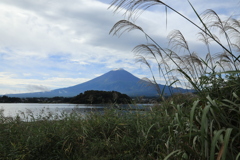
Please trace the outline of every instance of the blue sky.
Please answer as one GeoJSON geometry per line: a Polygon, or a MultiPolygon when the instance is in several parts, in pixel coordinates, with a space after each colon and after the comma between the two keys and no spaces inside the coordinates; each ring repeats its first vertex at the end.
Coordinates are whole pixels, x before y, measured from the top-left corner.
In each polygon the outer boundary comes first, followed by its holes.
{"type": "MultiPolygon", "coordinates": [[[[122,68],[141,78],[146,77],[150,77],[149,71],[146,67],[135,62],[135,57],[131,50],[137,45],[143,43],[147,43],[145,37],[138,31],[134,31],[119,38],[115,36],[109,35],[109,31],[118,20],[124,19],[122,13],[114,14],[112,9],[107,9],[111,0],[50,0],[40,0],[36,1],[30,0],[2,0],[0,4],[0,59],[1,63],[0,68],[0,94],[19,93],[42,91],[71,86],[82,83],[105,73],[116,68],[122,68]]],[[[136,24],[140,25],[142,28],[164,46],[167,47],[167,36],[170,31],[174,29],[180,29],[192,45],[192,50],[202,51],[201,45],[197,41],[197,29],[193,27],[177,15],[171,12],[168,13],[168,27],[166,30],[165,19],[165,11],[163,7],[156,7],[145,12],[137,19],[136,24]]],[[[213,9],[223,17],[232,15],[238,17],[240,5],[238,0],[230,0],[226,1],[220,0],[190,0],[200,14],[207,9],[213,9]]],[[[186,0],[173,1],[165,0],[166,3],[172,6],[198,23],[191,9],[186,0]]],[[[160,76],[159,83],[163,83],[160,76]]]]}

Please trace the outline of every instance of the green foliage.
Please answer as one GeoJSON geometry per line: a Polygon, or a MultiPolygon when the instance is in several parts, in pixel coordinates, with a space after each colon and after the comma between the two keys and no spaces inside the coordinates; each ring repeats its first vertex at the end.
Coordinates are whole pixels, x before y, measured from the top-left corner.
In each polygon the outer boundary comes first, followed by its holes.
{"type": "Polygon", "coordinates": [[[71,103],[80,104],[103,104],[112,103],[116,103],[120,104],[121,103],[126,104],[131,103],[131,98],[125,94],[121,94],[120,92],[114,91],[105,91],[89,90],[91,91],[86,91],[83,93],[81,93],[75,97],[74,96],[71,100],[71,103]]]}
{"type": "MultiPolygon", "coordinates": [[[[239,56],[240,48],[239,44],[240,28],[239,20],[232,17],[229,17],[225,19],[221,19],[215,11],[209,9],[200,15],[198,13],[188,0],[189,4],[198,18],[201,25],[198,25],[188,18],[173,8],[162,1],[150,0],[143,1],[141,0],[114,0],[110,7],[114,8],[114,13],[123,8],[127,11],[124,13],[128,16],[128,20],[120,20],[114,25],[110,32],[114,35],[120,35],[127,31],[138,30],[144,34],[148,40],[148,44],[141,44],[135,47],[133,51],[137,54],[137,61],[145,64],[149,68],[153,78],[152,83],[157,84],[155,76],[153,74],[149,60],[155,60],[155,63],[159,70],[159,76],[164,78],[166,82],[166,85],[175,85],[186,87],[191,86],[203,98],[212,93],[216,92],[213,98],[222,98],[222,94],[219,90],[225,82],[229,80],[226,74],[234,79],[239,78],[239,67],[240,61],[239,56]],[[152,39],[150,35],[144,31],[145,30],[133,22],[129,21],[146,9],[155,5],[161,5],[174,12],[182,17],[199,30],[199,40],[203,42],[207,50],[207,52],[200,55],[195,51],[190,50],[190,47],[184,35],[179,30],[175,30],[170,33],[168,37],[170,47],[165,49],[153,39],[152,39]],[[223,51],[219,53],[211,53],[211,45],[213,42],[219,46],[223,51]],[[184,83],[188,80],[188,84],[184,83]]],[[[160,96],[164,101],[163,91],[157,88],[160,96]]]]}
{"type": "MultiPolygon", "coordinates": [[[[32,122],[22,122],[18,117],[12,118],[4,117],[3,111],[0,111],[0,159],[145,159],[166,159],[221,160],[237,160],[240,156],[240,104],[239,53],[240,49],[239,42],[240,25],[239,21],[231,17],[223,21],[213,10],[207,10],[203,15],[199,15],[190,2],[189,3],[203,27],[200,27],[183,15],[163,2],[154,0],[114,0],[112,4],[117,10],[123,7],[127,9],[131,16],[142,9],[146,9],[153,5],[160,4],[173,11],[186,19],[200,30],[201,39],[207,47],[209,51],[204,58],[191,51],[186,40],[179,30],[174,31],[168,36],[173,47],[169,49],[164,49],[151,38],[142,28],[127,20],[122,20],[115,24],[111,32],[115,34],[122,30],[123,32],[137,29],[144,33],[154,44],[140,45],[135,48],[135,51],[141,59],[138,61],[146,63],[152,73],[151,67],[142,53],[149,53],[156,60],[160,75],[164,77],[167,83],[171,85],[181,81],[171,80],[170,77],[175,74],[174,70],[186,79],[189,83],[196,90],[197,94],[182,94],[174,95],[165,99],[161,94],[160,97],[165,101],[153,107],[153,111],[139,111],[129,112],[117,110],[105,110],[104,113],[94,113],[83,116],[76,113],[68,115],[63,114],[61,118],[56,117],[55,120],[50,120],[53,115],[49,114],[47,117],[39,119],[32,119],[32,122]],[[214,57],[209,49],[210,40],[216,42],[223,50],[223,52],[214,57]],[[213,30],[217,30],[224,35],[226,41],[226,45],[220,42],[218,36],[214,35],[213,30]],[[187,51],[188,55],[180,56],[176,53],[176,50],[183,49],[187,51]],[[173,62],[175,69],[168,65],[167,61],[173,62]]],[[[85,98],[91,102],[99,96],[90,98],[91,92],[90,90],[85,98]]],[[[153,75],[153,82],[157,81],[153,75]]],[[[114,98],[110,102],[116,102],[114,98]]],[[[160,89],[159,93],[163,93],[160,89]]]]}
{"type": "Polygon", "coordinates": [[[162,131],[167,130],[167,124],[170,118],[165,119],[158,115],[162,113],[139,112],[128,113],[111,110],[106,110],[104,114],[92,113],[83,118],[77,113],[67,116],[61,119],[52,121],[47,119],[39,121],[25,122],[14,120],[8,123],[0,123],[0,159],[151,159],[155,157],[162,157],[167,154],[160,149],[164,147],[165,134],[161,136],[162,131]]]}
{"type": "Polygon", "coordinates": [[[223,101],[217,101],[212,99],[208,96],[206,101],[199,100],[194,94],[189,100],[190,95],[177,95],[168,98],[165,102],[160,105],[154,105],[152,111],[126,111],[107,109],[103,112],[97,112],[83,115],[76,112],[69,114],[62,113],[60,117],[50,113],[38,118],[31,118],[31,114],[24,117],[30,116],[30,121],[24,122],[18,117],[4,117],[2,110],[0,113],[0,159],[200,159],[204,160],[227,159],[234,159],[239,156],[240,140],[240,98],[234,92],[232,101],[226,99],[223,101]]]}
{"type": "MultiPolygon", "coordinates": [[[[156,0],[113,0],[111,7],[114,8],[114,12],[124,8],[129,20],[119,20],[113,27],[110,32],[115,35],[120,35],[127,31],[138,30],[144,34],[148,40],[148,44],[143,44],[136,46],[133,50],[139,59],[138,62],[144,63],[150,70],[153,76],[153,83],[157,83],[152,71],[152,67],[148,60],[155,60],[156,67],[158,67],[160,77],[165,79],[167,85],[181,85],[185,87],[191,86],[197,93],[195,97],[190,96],[174,95],[170,98],[165,100],[156,110],[167,113],[163,116],[168,116],[172,119],[168,125],[168,132],[161,133],[166,135],[165,145],[167,149],[165,159],[200,159],[204,160],[225,159],[238,159],[240,156],[240,118],[240,97],[239,99],[240,91],[240,42],[240,20],[236,19],[232,16],[224,19],[219,16],[215,11],[209,9],[200,15],[188,0],[190,6],[201,24],[199,25],[164,2],[156,0]],[[165,49],[153,39],[142,28],[130,20],[136,16],[138,17],[141,12],[155,5],[161,5],[165,7],[166,11],[170,10],[182,17],[199,30],[199,39],[205,46],[208,52],[199,54],[195,51],[190,50],[189,44],[183,34],[178,30],[171,31],[168,37],[169,41],[169,48],[165,49]],[[211,43],[217,44],[222,51],[218,53],[212,53],[211,48],[211,43]]],[[[159,96],[163,97],[161,90],[159,96]]]]}

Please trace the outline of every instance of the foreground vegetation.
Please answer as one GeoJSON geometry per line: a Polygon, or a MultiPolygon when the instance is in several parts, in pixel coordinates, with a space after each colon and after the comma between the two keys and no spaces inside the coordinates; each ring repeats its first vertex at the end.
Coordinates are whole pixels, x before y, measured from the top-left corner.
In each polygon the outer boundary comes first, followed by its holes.
{"type": "MultiPolygon", "coordinates": [[[[152,68],[146,56],[150,55],[151,60],[154,59],[161,77],[164,77],[167,85],[183,84],[187,81],[190,86],[196,90],[197,95],[187,94],[174,95],[167,99],[163,96],[164,91],[158,89],[162,102],[153,107],[151,111],[140,112],[140,111],[129,112],[109,109],[99,113],[93,113],[83,117],[76,113],[70,114],[64,114],[60,117],[51,115],[45,118],[35,119],[31,122],[23,122],[17,117],[10,119],[1,115],[0,120],[0,159],[145,159],[167,159],[216,160],[224,159],[235,160],[240,159],[240,73],[239,69],[240,61],[240,21],[231,17],[223,20],[212,10],[207,10],[203,15],[199,15],[190,2],[188,3],[200,21],[201,27],[177,11],[161,1],[157,0],[113,0],[112,5],[117,12],[120,9],[126,9],[126,14],[129,13],[130,17],[135,14],[154,5],[160,4],[184,18],[200,30],[200,39],[206,45],[207,51],[207,55],[200,55],[190,50],[187,41],[178,29],[169,35],[169,42],[173,48],[164,49],[151,38],[142,28],[127,20],[122,20],[115,24],[110,33],[117,34],[122,31],[130,31],[134,29],[140,30],[152,43],[138,45],[134,50],[139,58],[139,62],[145,63],[149,68],[152,74],[152,68]],[[211,53],[210,45],[213,41],[223,51],[217,54],[211,53]],[[189,54],[180,56],[179,50],[183,50],[189,54]],[[178,79],[171,79],[172,75],[177,75],[178,79]],[[221,33],[221,36],[216,35],[215,33],[221,33]]],[[[156,79],[153,74],[153,84],[157,84],[156,79]]]]}
{"type": "MultiPolygon", "coordinates": [[[[240,159],[240,120],[239,118],[240,110],[240,23],[239,16],[233,15],[226,17],[219,15],[213,9],[208,9],[201,14],[196,10],[189,0],[187,1],[190,7],[197,18],[198,22],[189,18],[181,13],[175,8],[160,0],[113,0],[110,8],[114,8],[114,12],[123,12],[126,18],[117,22],[110,31],[111,34],[120,36],[124,33],[134,30],[140,31],[147,38],[147,44],[141,44],[135,47],[133,50],[137,57],[137,61],[146,65],[149,69],[153,79],[148,79],[156,87],[164,105],[160,106],[169,106],[161,111],[166,112],[165,118],[169,115],[173,120],[168,123],[168,131],[160,135],[168,135],[166,146],[171,146],[171,150],[165,158],[186,159],[202,159],[206,160],[223,159],[240,159]],[[169,43],[168,47],[163,46],[140,26],[136,25],[136,21],[141,13],[153,6],[162,6],[166,13],[167,18],[170,11],[184,19],[184,23],[181,20],[178,25],[188,22],[200,32],[194,34],[198,35],[197,42],[203,42],[203,47],[205,47],[206,51],[191,50],[186,37],[177,28],[168,34],[169,43]],[[164,94],[164,89],[160,89],[157,85],[156,70],[160,78],[164,78],[166,86],[175,86],[189,87],[195,90],[198,98],[191,102],[192,96],[183,99],[173,95],[173,97],[170,101],[165,99],[164,94]],[[217,52],[215,47],[218,47],[217,52]]],[[[171,19],[166,18],[166,26],[171,19]]],[[[159,19],[153,19],[153,21],[159,21],[159,19]]],[[[156,27],[155,33],[159,32],[156,27]]]]}
{"type": "Polygon", "coordinates": [[[200,101],[196,95],[188,94],[180,94],[166,100],[161,106],[157,105],[153,106],[151,111],[137,111],[129,112],[112,109],[108,109],[103,112],[93,112],[83,116],[81,113],[74,112],[71,114],[62,113],[61,115],[45,114],[45,117],[32,118],[32,114],[24,116],[29,116],[28,122],[21,121],[20,117],[15,117],[12,119],[3,116],[3,111],[0,115],[0,159],[40,159],[99,159],[198,159],[221,159],[238,159],[240,155],[239,151],[240,147],[240,123],[239,102],[240,98],[236,96],[236,102],[229,106],[229,102],[217,102],[209,97],[207,104],[200,101]]]}

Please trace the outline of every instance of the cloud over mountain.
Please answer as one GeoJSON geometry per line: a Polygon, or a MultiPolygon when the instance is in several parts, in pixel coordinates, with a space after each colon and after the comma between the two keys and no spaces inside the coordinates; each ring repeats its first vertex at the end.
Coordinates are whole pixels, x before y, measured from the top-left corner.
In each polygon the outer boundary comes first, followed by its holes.
{"type": "MultiPolygon", "coordinates": [[[[88,90],[111,91],[117,91],[134,97],[137,96],[158,96],[157,88],[153,85],[146,81],[140,79],[123,69],[114,69],[102,75],[91,80],[74,86],[63,88],[52,90],[53,91],[40,92],[21,94],[11,94],[7,96],[16,97],[53,97],[57,96],[66,97],[72,97],[84,92],[88,90]]],[[[170,92],[175,93],[180,93],[178,92],[184,93],[189,91],[180,88],[164,87],[165,86],[160,84],[157,86],[159,86],[161,90],[165,88],[165,95],[170,95],[170,92]]]]}
{"type": "MultiPolygon", "coordinates": [[[[77,84],[91,79],[96,75],[102,74],[113,68],[117,68],[121,67],[126,68],[132,73],[145,76],[150,77],[149,71],[135,64],[135,57],[131,52],[135,45],[146,43],[145,36],[138,31],[134,31],[123,35],[119,38],[115,36],[109,35],[109,31],[118,20],[127,18],[123,16],[124,8],[120,13],[113,14],[113,10],[108,9],[110,0],[70,0],[66,1],[62,0],[20,0],[4,0],[0,2],[0,58],[1,62],[0,69],[0,94],[13,93],[23,93],[28,91],[27,85],[45,86],[51,89],[55,89],[77,84]]],[[[165,9],[162,5],[152,8],[142,14],[135,22],[141,27],[160,44],[164,47],[168,46],[167,34],[173,29],[177,29],[181,30],[195,51],[201,53],[206,52],[197,40],[196,33],[199,31],[190,24],[184,21],[177,15],[172,12],[168,11],[168,20],[166,29],[166,16],[165,9]]],[[[213,8],[222,16],[239,15],[239,4],[234,0],[225,1],[221,0],[203,0],[192,2],[198,12],[201,13],[206,9],[213,8]]],[[[172,6],[198,23],[197,18],[186,1],[164,1],[172,6]]],[[[216,52],[219,50],[214,48],[216,52]]],[[[37,87],[35,91],[39,91],[37,87]]]]}

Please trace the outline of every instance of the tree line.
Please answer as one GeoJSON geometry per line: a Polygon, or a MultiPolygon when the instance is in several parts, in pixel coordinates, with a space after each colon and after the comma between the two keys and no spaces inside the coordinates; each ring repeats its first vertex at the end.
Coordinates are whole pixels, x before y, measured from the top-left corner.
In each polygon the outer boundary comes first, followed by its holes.
{"type": "Polygon", "coordinates": [[[73,97],[35,97],[25,98],[13,97],[9,97],[5,95],[1,97],[0,98],[0,103],[66,103],[85,104],[95,104],[114,103],[131,103],[131,99],[128,95],[115,91],[102,91],[94,90],[90,90],[73,97]]]}

